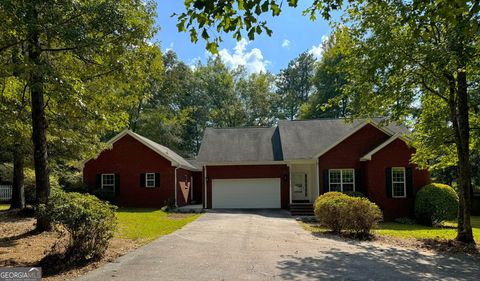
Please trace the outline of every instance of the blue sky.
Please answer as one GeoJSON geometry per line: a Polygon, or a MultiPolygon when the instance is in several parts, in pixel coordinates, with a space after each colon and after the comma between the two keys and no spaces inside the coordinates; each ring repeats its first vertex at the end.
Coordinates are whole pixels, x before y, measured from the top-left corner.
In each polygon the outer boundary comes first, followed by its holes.
{"type": "MultiPolygon", "coordinates": [[[[306,16],[302,16],[303,7],[293,8],[284,7],[281,15],[277,17],[266,16],[269,26],[273,31],[271,38],[265,34],[260,35],[253,41],[249,42],[245,40],[238,42],[229,34],[222,36],[224,40],[219,47],[221,57],[228,65],[234,67],[243,63],[249,72],[256,72],[265,70],[276,73],[281,69],[286,67],[289,61],[304,51],[310,51],[318,57],[321,56],[320,46],[323,39],[330,33],[331,29],[328,23],[319,17],[314,23],[306,16]]],[[[193,64],[198,60],[204,61],[208,54],[205,50],[205,42],[200,38],[196,44],[191,43],[189,33],[178,33],[176,26],[176,17],[170,17],[173,12],[179,13],[184,12],[183,1],[175,0],[157,0],[157,15],[156,24],[161,28],[154,40],[161,43],[162,51],[171,48],[178,54],[179,58],[188,64],[193,64]]],[[[333,19],[339,19],[337,14],[333,19]]]]}

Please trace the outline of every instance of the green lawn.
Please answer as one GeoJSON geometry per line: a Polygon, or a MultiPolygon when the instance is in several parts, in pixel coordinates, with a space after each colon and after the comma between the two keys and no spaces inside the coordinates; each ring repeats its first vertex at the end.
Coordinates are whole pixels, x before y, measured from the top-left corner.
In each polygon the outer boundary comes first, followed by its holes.
{"type": "MultiPolygon", "coordinates": [[[[415,224],[411,225],[407,224],[402,224],[394,222],[388,222],[384,223],[380,223],[374,231],[375,234],[403,238],[430,239],[454,239],[456,235],[456,222],[451,222],[445,223],[443,228],[436,228],[415,224]]],[[[472,224],[474,237],[476,241],[480,241],[480,216],[472,217],[472,224]]],[[[314,232],[324,232],[328,229],[310,224],[303,223],[304,229],[314,232]]]]}
{"type": "Polygon", "coordinates": [[[118,228],[117,232],[115,236],[119,238],[135,239],[142,243],[146,243],[159,237],[173,232],[179,229],[198,218],[200,214],[170,214],[158,209],[136,208],[119,208],[117,212],[118,228]]]}
{"type": "MultiPolygon", "coordinates": [[[[412,225],[403,224],[392,222],[386,223],[381,223],[374,232],[380,235],[385,235],[403,238],[415,238],[419,239],[430,238],[451,239],[455,238],[456,234],[456,222],[450,222],[443,224],[446,226],[443,228],[437,228],[424,226],[416,224],[412,225]]],[[[480,241],[480,216],[475,216],[477,217],[472,217],[472,224],[474,237],[476,241],[480,241]]]]}
{"type": "Polygon", "coordinates": [[[0,204],[0,211],[4,211],[9,209],[10,208],[10,204],[0,204]]]}

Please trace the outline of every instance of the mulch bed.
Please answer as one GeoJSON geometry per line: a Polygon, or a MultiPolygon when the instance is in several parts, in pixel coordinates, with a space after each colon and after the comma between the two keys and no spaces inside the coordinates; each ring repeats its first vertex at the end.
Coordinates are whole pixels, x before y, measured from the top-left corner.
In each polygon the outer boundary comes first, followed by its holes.
{"type": "MultiPolygon", "coordinates": [[[[52,247],[59,239],[63,239],[61,234],[55,231],[39,233],[35,231],[35,219],[14,211],[2,211],[0,214],[0,267],[13,266],[37,266],[42,259],[49,253],[52,247]]],[[[42,280],[72,280],[85,273],[99,267],[105,263],[113,261],[117,258],[140,246],[140,243],[127,239],[114,238],[111,241],[108,249],[104,257],[100,260],[80,267],[59,268],[56,272],[49,276],[45,276],[42,280]]]]}

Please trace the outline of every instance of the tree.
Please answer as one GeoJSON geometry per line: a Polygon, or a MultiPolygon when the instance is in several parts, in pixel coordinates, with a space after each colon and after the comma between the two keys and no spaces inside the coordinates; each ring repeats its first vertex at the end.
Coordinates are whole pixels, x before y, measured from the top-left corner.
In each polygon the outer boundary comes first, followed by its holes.
{"type": "Polygon", "coordinates": [[[273,89],[274,87],[275,77],[269,73],[260,73],[258,74],[254,73],[247,75],[244,70],[240,70],[239,77],[235,84],[235,91],[240,100],[245,116],[245,126],[272,126],[276,120],[277,113],[276,112],[277,96],[273,89]]]}
{"type": "Polygon", "coordinates": [[[12,198],[10,206],[11,209],[23,209],[25,206],[24,181],[24,165],[26,156],[31,147],[28,143],[31,132],[28,125],[29,113],[28,97],[25,97],[24,86],[18,78],[14,77],[5,77],[0,80],[0,88],[2,89],[0,93],[0,120],[2,120],[0,127],[0,134],[2,137],[0,140],[0,152],[8,157],[9,161],[13,162],[13,179],[8,179],[12,181],[12,198]]]}
{"type": "MultiPolygon", "coordinates": [[[[358,108],[358,115],[385,115],[397,120],[405,120],[412,112],[412,105],[421,100],[424,111],[439,105],[446,110],[448,118],[446,125],[454,143],[454,155],[458,168],[458,190],[460,201],[459,208],[457,240],[468,243],[474,243],[470,220],[471,198],[471,165],[470,161],[471,143],[471,119],[477,119],[478,98],[472,95],[478,92],[478,82],[470,83],[477,74],[473,73],[478,69],[479,39],[479,17],[480,5],[479,1],[468,0],[454,1],[433,0],[393,1],[395,0],[371,1],[317,0],[305,11],[313,20],[318,12],[327,19],[331,10],[342,8],[348,12],[347,21],[354,45],[344,47],[349,59],[345,61],[348,85],[345,90],[353,108],[358,108]]],[[[271,11],[274,16],[279,15],[281,11],[276,1],[222,1],[185,1],[186,12],[179,15],[179,31],[189,30],[193,41],[197,40],[194,30],[201,29],[202,37],[207,40],[207,48],[215,52],[219,38],[215,37],[212,42],[208,28],[214,27],[225,32],[231,32],[237,40],[242,36],[241,30],[246,29],[250,40],[254,39],[255,34],[264,31],[270,33],[266,22],[258,22],[257,18],[263,13],[271,11]]],[[[425,155],[435,156],[435,150],[428,153],[428,147],[424,147],[425,155]]],[[[289,6],[296,6],[298,1],[288,1],[289,6]]],[[[417,150],[420,154],[422,150],[422,141],[417,150]]],[[[444,123],[445,119],[435,120],[444,123]]]]}
{"type": "MultiPolygon", "coordinates": [[[[3,70],[1,75],[13,75],[12,69],[26,82],[31,101],[32,141],[33,139],[37,204],[46,204],[50,193],[49,169],[47,145],[47,130],[48,126],[46,108],[51,107],[55,96],[57,103],[53,113],[58,109],[67,110],[61,102],[61,97],[54,95],[60,93],[68,100],[76,98],[78,104],[82,104],[81,94],[85,83],[95,78],[97,86],[107,81],[101,78],[122,70],[126,62],[121,59],[126,52],[144,44],[146,38],[152,36],[153,15],[154,7],[151,2],[127,1],[58,1],[32,1],[11,0],[2,2],[0,9],[0,15],[4,22],[0,28],[0,51],[3,58],[13,58],[2,62],[3,70]]],[[[50,225],[47,219],[37,217],[37,229],[42,230],[48,229],[50,225]]],[[[99,87],[111,92],[107,87],[99,87]]]]}
{"type": "MultiPolygon", "coordinates": [[[[315,67],[315,73],[311,80],[314,87],[313,94],[309,97],[308,101],[301,105],[299,119],[336,118],[345,117],[349,114],[348,103],[348,99],[342,95],[342,89],[346,84],[345,73],[341,66],[341,62],[344,56],[335,43],[337,37],[348,36],[348,32],[343,31],[340,29],[334,33],[322,44],[323,52],[322,57],[315,67]]],[[[341,38],[339,40],[346,40],[341,38]]]]}
{"type": "Polygon", "coordinates": [[[307,52],[303,52],[297,57],[289,62],[287,69],[282,69],[277,77],[276,85],[277,89],[277,93],[279,96],[279,112],[286,118],[292,120],[297,117],[301,104],[307,102],[308,99],[313,89],[312,78],[314,74],[316,60],[314,56],[307,52]]]}

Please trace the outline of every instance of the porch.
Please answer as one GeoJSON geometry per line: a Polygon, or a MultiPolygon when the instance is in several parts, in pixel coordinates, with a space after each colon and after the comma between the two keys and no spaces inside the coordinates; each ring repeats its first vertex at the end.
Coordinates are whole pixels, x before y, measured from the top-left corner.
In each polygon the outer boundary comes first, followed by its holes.
{"type": "Polygon", "coordinates": [[[293,216],[313,216],[313,203],[319,195],[319,179],[318,164],[314,161],[304,161],[302,162],[294,162],[289,164],[290,177],[290,195],[289,209],[293,216]]]}

